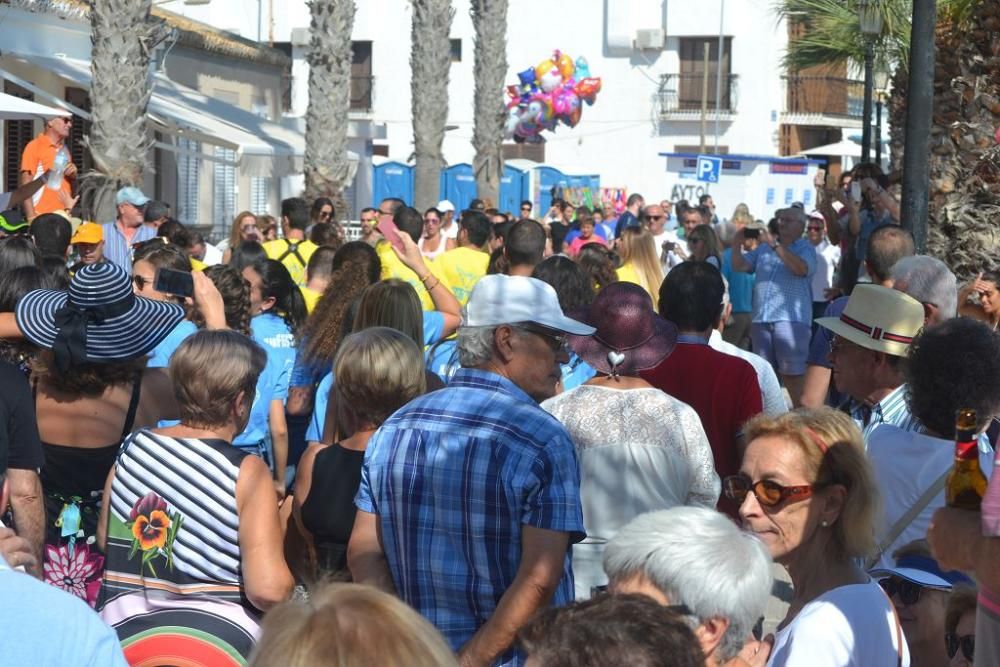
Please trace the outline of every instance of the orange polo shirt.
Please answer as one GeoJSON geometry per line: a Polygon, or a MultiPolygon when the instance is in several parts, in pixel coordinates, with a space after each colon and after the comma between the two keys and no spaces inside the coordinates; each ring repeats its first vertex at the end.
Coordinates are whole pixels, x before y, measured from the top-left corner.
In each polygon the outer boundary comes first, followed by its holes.
{"type": "MultiPolygon", "coordinates": [[[[44,132],[26,145],[22,155],[20,172],[26,171],[31,173],[33,178],[37,178],[53,167],[58,146],[49,139],[44,132]]],[[[65,207],[57,192],[44,185],[32,198],[35,214],[38,215],[64,209],[65,207]]],[[[71,193],[71,187],[68,179],[64,178],[60,189],[69,197],[71,193]]]]}

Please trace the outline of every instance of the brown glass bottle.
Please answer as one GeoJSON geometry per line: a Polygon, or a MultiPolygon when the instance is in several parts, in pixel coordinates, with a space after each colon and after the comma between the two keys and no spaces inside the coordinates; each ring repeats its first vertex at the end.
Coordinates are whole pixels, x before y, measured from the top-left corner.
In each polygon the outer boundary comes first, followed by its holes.
{"type": "Polygon", "coordinates": [[[978,511],[987,488],[987,481],[980,467],[979,462],[976,427],[976,411],[971,409],[959,409],[956,416],[955,462],[953,468],[947,477],[945,491],[947,505],[956,508],[978,511]]]}

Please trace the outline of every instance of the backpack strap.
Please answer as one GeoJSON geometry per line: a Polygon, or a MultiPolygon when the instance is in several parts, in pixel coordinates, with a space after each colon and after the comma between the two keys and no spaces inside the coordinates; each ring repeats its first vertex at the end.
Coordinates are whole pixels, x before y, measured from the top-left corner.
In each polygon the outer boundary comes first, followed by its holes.
{"type": "Polygon", "coordinates": [[[296,258],[303,268],[307,267],[307,263],[300,254],[298,249],[299,243],[284,239],[288,247],[276,260],[283,263],[283,260],[290,255],[292,255],[296,258]]]}

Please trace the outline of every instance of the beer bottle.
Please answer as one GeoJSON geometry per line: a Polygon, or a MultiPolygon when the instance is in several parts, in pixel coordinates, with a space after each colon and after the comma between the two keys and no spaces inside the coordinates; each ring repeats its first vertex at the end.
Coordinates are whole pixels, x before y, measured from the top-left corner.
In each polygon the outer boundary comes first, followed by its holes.
{"type": "Polygon", "coordinates": [[[956,416],[955,462],[952,470],[947,477],[945,491],[947,506],[978,511],[987,488],[987,481],[980,468],[976,428],[976,411],[971,409],[959,409],[956,416]]]}

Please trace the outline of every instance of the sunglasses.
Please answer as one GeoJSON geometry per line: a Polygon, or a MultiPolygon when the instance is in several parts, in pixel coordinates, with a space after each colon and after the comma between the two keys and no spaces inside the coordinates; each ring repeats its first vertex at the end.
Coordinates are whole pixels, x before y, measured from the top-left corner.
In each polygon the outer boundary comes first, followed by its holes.
{"type": "Polygon", "coordinates": [[[544,339],[552,351],[556,353],[565,352],[569,355],[569,350],[567,340],[565,336],[554,333],[550,330],[532,325],[528,324],[516,324],[515,327],[538,336],[544,339]]]}
{"type": "Polygon", "coordinates": [[[883,579],[879,580],[879,584],[890,598],[897,597],[899,601],[908,606],[916,604],[919,600],[923,591],[923,587],[912,582],[894,577],[888,577],[883,579]]]}
{"type": "Polygon", "coordinates": [[[723,481],[723,486],[726,497],[742,505],[748,494],[752,491],[759,504],[765,507],[775,507],[792,498],[798,501],[804,500],[812,496],[813,490],[813,485],[784,486],[770,480],[762,480],[754,483],[748,476],[740,474],[726,477],[723,481]]]}
{"type": "Polygon", "coordinates": [[[813,226],[811,225],[806,228],[810,231],[820,231],[824,228],[821,226],[813,226]]]}
{"type": "Polygon", "coordinates": [[[648,215],[644,215],[642,220],[649,221],[657,221],[665,219],[665,215],[656,216],[648,215]]]}
{"type": "Polygon", "coordinates": [[[139,290],[142,292],[147,284],[152,284],[152,280],[140,275],[133,275],[132,280],[139,290]]]}
{"type": "Polygon", "coordinates": [[[965,635],[960,637],[953,633],[945,633],[946,651],[949,659],[953,658],[960,648],[965,659],[971,663],[973,662],[975,650],[975,635],[965,635]]]}
{"type": "Polygon", "coordinates": [[[533,208],[526,206],[524,206],[519,209],[522,211],[531,211],[532,209],[533,208]]]}

